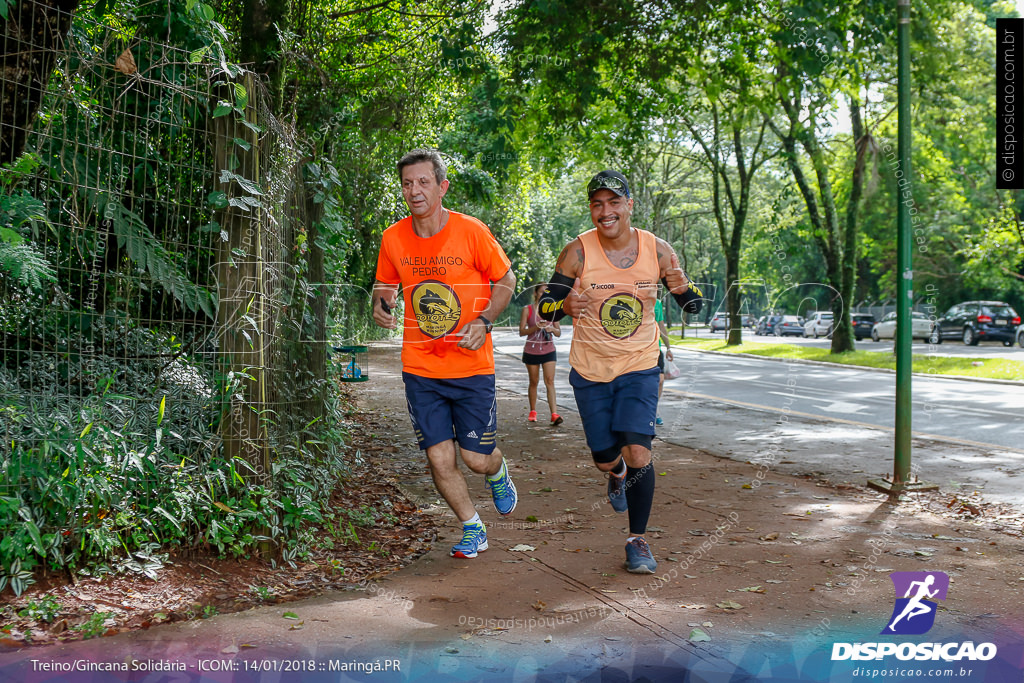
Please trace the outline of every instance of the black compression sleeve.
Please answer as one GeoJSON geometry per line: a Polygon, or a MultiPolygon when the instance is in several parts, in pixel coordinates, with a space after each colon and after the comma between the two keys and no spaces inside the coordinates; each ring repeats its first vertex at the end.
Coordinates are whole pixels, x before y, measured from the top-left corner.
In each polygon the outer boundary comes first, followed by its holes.
{"type": "MultiPolygon", "coordinates": [[[[672,292],[673,297],[679,306],[687,313],[695,314],[701,311],[703,303],[703,295],[700,289],[694,283],[689,282],[688,289],[679,294],[672,292]]],[[[667,281],[662,277],[662,284],[668,289],[667,281]]]]}
{"type": "Polygon", "coordinates": [[[559,273],[555,273],[546,287],[539,303],[538,316],[549,321],[557,321],[566,316],[562,304],[571,291],[575,280],[559,273]]]}

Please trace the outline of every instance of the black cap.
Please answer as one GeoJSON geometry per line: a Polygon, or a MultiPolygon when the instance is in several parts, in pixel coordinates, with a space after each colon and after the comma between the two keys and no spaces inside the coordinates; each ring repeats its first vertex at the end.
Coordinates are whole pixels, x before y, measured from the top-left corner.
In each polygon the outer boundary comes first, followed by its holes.
{"type": "Polygon", "coordinates": [[[628,183],[624,175],[616,171],[610,170],[604,170],[595,175],[588,185],[587,190],[589,200],[599,189],[607,189],[619,196],[630,197],[630,193],[628,183]]]}

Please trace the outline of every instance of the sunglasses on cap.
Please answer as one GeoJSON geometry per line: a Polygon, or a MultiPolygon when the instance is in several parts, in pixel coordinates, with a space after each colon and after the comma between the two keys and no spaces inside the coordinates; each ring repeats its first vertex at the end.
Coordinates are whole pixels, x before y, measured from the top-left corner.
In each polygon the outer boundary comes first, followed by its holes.
{"type": "Polygon", "coordinates": [[[621,196],[627,195],[628,191],[626,184],[618,178],[611,176],[596,176],[590,182],[587,187],[588,197],[590,197],[596,192],[601,189],[607,189],[612,191],[621,196]]]}

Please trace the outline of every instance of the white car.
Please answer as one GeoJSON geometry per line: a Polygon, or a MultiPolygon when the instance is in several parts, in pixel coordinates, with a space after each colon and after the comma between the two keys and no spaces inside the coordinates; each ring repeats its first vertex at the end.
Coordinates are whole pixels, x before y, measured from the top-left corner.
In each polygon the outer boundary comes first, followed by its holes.
{"type": "Polygon", "coordinates": [[[831,335],[834,316],[832,312],[826,312],[820,311],[812,314],[807,320],[804,325],[803,337],[816,337],[825,336],[831,335]]]}
{"type": "MultiPolygon", "coordinates": [[[[872,340],[877,342],[881,339],[890,339],[895,337],[897,324],[897,312],[892,312],[885,315],[872,329],[871,336],[872,340]]],[[[911,313],[912,317],[912,338],[928,342],[933,328],[933,322],[924,314],[916,311],[911,313]]]]}

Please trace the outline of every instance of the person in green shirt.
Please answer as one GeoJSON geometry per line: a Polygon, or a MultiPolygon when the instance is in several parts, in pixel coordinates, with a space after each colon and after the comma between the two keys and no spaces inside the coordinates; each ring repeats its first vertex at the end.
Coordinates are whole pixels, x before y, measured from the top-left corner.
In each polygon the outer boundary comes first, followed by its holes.
{"type": "MultiPolygon", "coordinates": [[[[659,386],[658,391],[659,401],[662,394],[665,374],[665,359],[672,361],[674,358],[669,341],[668,330],[665,321],[663,305],[660,299],[655,302],[655,321],[658,326],[659,334],[659,353],[658,366],[661,371],[659,378],[659,386]],[[661,351],[661,344],[665,345],[665,350],[661,351]]],[[[664,421],[659,412],[656,416],[656,425],[663,425],[664,421]]]]}

